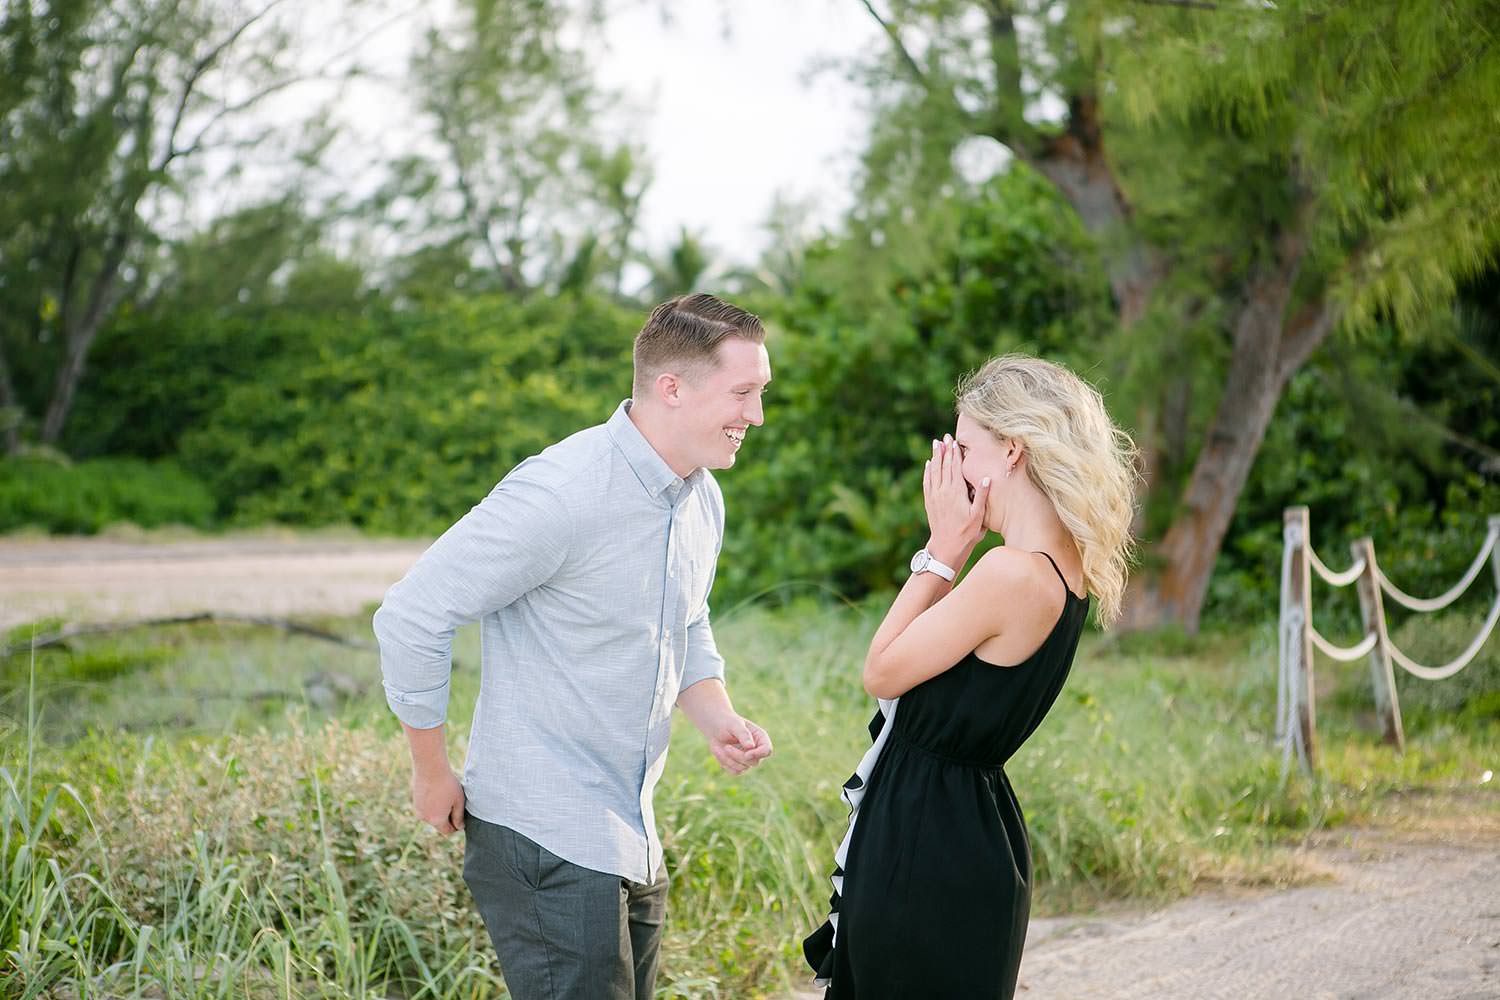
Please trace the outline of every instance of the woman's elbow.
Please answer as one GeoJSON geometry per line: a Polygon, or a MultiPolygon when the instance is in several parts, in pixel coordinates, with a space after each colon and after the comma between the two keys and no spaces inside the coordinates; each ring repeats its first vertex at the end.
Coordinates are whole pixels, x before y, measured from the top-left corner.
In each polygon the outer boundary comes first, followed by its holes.
{"type": "Polygon", "coordinates": [[[888,699],[897,697],[904,692],[897,689],[889,672],[877,657],[868,657],[865,663],[862,677],[864,689],[872,696],[881,699],[888,699]]]}

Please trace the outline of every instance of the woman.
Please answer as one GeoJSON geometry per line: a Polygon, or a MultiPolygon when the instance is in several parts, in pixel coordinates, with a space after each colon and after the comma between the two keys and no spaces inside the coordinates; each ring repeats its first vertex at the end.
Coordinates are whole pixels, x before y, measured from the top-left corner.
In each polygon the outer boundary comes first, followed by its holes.
{"type": "Polygon", "coordinates": [[[1014,355],[995,358],[958,387],[956,434],[935,442],[922,481],[931,538],[912,560],[912,573],[871,642],[863,673],[865,688],[880,701],[870,729],[875,742],[843,789],[851,810],[850,828],[837,852],[831,918],[803,944],[829,1000],[915,1000],[919,998],[1012,998],[1029,916],[1031,877],[1030,850],[1020,810],[1002,766],[1042,721],[1066,678],[1093,596],[1102,625],[1118,617],[1129,551],[1134,478],[1131,440],[1111,424],[1098,393],[1067,369],[1039,359],[1014,355]],[[950,583],[987,530],[1002,535],[1006,545],[986,551],[956,588],[950,583]]]}

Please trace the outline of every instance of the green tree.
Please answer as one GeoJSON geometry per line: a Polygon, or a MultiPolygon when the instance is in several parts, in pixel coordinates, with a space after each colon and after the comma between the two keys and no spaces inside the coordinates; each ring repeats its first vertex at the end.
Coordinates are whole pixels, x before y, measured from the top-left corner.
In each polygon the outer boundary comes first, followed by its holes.
{"type": "Polygon", "coordinates": [[[678,238],[666,251],[660,259],[647,261],[651,276],[649,287],[651,298],[656,302],[698,290],[712,265],[712,253],[700,236],[684,226],[680,230],[678,238]]]}
{"type": "Polygon", "coordinates": [[[585,0],[539,0],[523,3],[463,0],[454,14],[431,27],[408,72],[424,122],[431,130],[433,153],[414,154],[393,165],[392,176],[370,205],[370,213],[402,236],[420,241],[407,262],[403,284],[414,291],[429,281],[445,292],[457,287],[520,293],[544,284],[563,285],[610,276],[617,285],[649,174],[637,149],[627,142],[600,141],[603,113],[616,103],[592,78],[587,56],[604,17],[601,7],[585,0]]]}
{"type": "MultiPolygon", "coordinates": [[[[0,204],[0,414],[9,453],[21,448],[24,428],[34,426],[44,445],[59,442],[97,334],[119,306],[149,289],[159,240],[151,221],[169,196],[180,196],[196,165],[212,150],[247,155],[250,148],[276,146],[274,126],[247,124],[269,98],[308,78],[279,16],[282,0],[267,0],[251,5],[232,0],[44,0],[6,5],[0,19],[0,204]]],[[[313,129],[301,135],[316,148],[326,134],[313,129]]]]}
{"type": "Polygon", "coordinates": [[[867,271],[868,297],[888,304],[873,310],[847,290],[865,254],[859,235],[815,241],[803,252],[802,277],[788,295],[767,289],[744,303],[762,314],[770,326],[769,346],[778,375],[767,396],[765,426],[752,430],[741,464],[719,480],[734,518],[716,585],[731,599],[799,581],[826,583],[853,597],[897,584],[895,572],[922,541],[921,464],[934,433],[953,426],[953,389],[960,373],[978,366],[988,355],[1016,350],[1044,353],[1087,369],[1087,349],[1111,321],[1107,291],[1098,280],[1088,240],[1067,207],[1034,175],[1015,173],[1002,176],[940,209],[954,218],[955,238],[937,250],[933,266],[867,271]]]}
{"type": "Polygon", "coordinates": [[[640,320],[638,312],[589,295],[528,296],[463,296],[398,310],[373,306],[356,315],[318,317],[274,309],[252,325],[241,319],[214,320],[189,349],[204,341],[225,344],[225,351],[262,349],[270,360],[249,370],[205,372],[201,383],[212,404],[181,434],[179,456],[184,466],[210,486],[227,514],[238,522],[351,523],[376,532],[415,535],[439,532],[486,493],[513,465],[562,437],[603,420],[629,388],[632,335],[640,320]]]}
{"type": "Polygon", "coordinates": [[[623,298],[625,273],[635,256],[634,241],[637,234],[642,200],[650,184],[652,175],[643,147],[626,143],[610,148],[594,148],[586,151],[582,164],[595,201],[603,212],[602,235],[597,238],[606,256],[599,269],[607,279],[606,288],[615,298],[623,298]]]}
{"type": "Polygon", "coordinates": [[[1057,188],[1098,244],[1121,330],[1110,349],[1123,403],[1141,441],[1149,492],[1147,565],[1137,575],[1126,615],[1133,625],[1175,621],[1196,629],[1211,571],[1271,417],[1289,381],[1336,329],[1358,334],[1385,316],[1406,327],[1449,300],[1456,281],[1485,267],[1500,242],[1500,134],[1492,112],[1500,98],[1500,54],[1493,46],[1494,0],[1425,4],[1291,0],[1273,5],[1193,0],[894,0],[883,6],[860,0],[890,39],[889,57],[870,76],[908,136],[904,153],[870,161],[877,192],[883,166],[917,164],[931,176],[965,137],[989,137],[1057,188]]]}

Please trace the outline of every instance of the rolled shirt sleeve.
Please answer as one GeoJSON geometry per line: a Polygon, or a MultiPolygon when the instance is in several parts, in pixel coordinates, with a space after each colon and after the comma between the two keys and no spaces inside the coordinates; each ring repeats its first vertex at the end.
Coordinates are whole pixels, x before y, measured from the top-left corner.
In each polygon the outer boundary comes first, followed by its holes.
{"type": "Polygon", "coordinates": [[[457,628],[507,606],[552,577],[566,558],[571,541],[571,521],[558,494],[530,475],[523,463],[438,539],[387,593],[373,620],[387,702],[400,720],[415,729],[433,728],[445,722],[450,685],[453,635],[457,628]]]}
{"type": "MultiPolygon", "coordinates": [[[[725,676],[725,661],[717,649],[711,625],[709,604],[706,597],[699,613],[689,621],[686,630],[686,649],[683,675],[679,690],[685,690],[700,681],[715,678],[723,681],[725,676]]],[[[712,589],[713,576],[711,575],[708,590],[712,589]]]]}
{"type": "Polygon", "coordinates": [[[684,690],[700,681],[712,678],[725,679],[725,662],[717,648],[711,625],[709,600],[716,577],[717,562],[722,553],[725,514],[722,493],[713,478],[705,473],[709,513],[713,523],[715,553],[701,607],[688,621],[685,628],[686,646],[684,657],[684,671],[679,690],[684,690]]]}

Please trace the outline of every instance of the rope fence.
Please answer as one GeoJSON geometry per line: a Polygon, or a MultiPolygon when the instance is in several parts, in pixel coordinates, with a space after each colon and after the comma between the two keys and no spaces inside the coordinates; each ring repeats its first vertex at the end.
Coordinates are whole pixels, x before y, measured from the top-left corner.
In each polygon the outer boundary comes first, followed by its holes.
{"type": "Polygon", "coordinates": [[[1415,598],[1399,588],[1380,570],[1372,540],[1366,536],[1351,543],[1352,564],[1341,572],[1330,569],[1311,547],[1308,507],[1294,507],[1284,510],[1284,543],[1280,596],[1276,739],[1282,750],[1282,771],[1284,777],[1294,754],[1305,771],[1311,772],[1317,758],[1313,661],[1314,649],[1337,662],[1354,662],[1368,657],[1377,711],[1386,741],[1403,750],[1405,741],[1394,678],[1394,666],[1424,680],[1440,680],[1452,677],[1473,661],[1500,621],[1500,516],[1492,516],[1478,554],[1460,580],[1440,597],[1415,598]],[[1436,667],[1419,664],[1392,643],[1383,604],[1387,598],[1412,612],[1429,613],[1448,607],[1473,585],[1487,561],[1491,566],[1497,590],[1488,615],[1468,647],[1449,663],[1436,667]],[[1313,623],[1311,587],[1313,573],[1334,589],[1356,585],[1364,631],[1363,639],[1351,646],[1338,646],[1319,633],[1313,623]]]}

